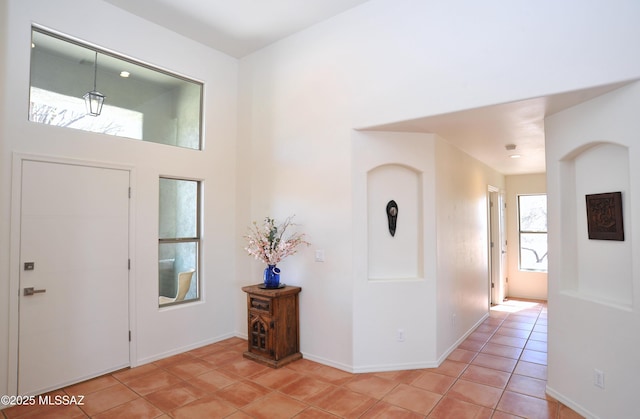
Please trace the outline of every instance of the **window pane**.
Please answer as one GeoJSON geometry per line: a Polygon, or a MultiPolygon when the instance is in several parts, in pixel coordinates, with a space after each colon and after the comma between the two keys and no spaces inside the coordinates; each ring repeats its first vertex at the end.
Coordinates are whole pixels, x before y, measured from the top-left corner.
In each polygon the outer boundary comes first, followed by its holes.
{"type": "Polygon", "coordinates": [[[535,232],[547,232],[547,202],[546,195],[520,195],[519,199],[520,231],[535,232]]]}
{"type": "Polygon", "coordinates": [[[547,233],[521,233],[520,238],[520,269],[525,270],[529,270],[546,271],[548,266],[547,249],[547,233]]]}
{"type": "Polygon", "coordinates": [[[202,84],[99,51],[97,55],[95,49],[34,29],[32,33],[29,121],[89,131],[200,150],[202,84]],[[95,88],[106,97],[102,111],[97,117],[87,114],[83,96],[95,88]]]}
{"type": "Polygon", "coordinates": [[[198,181],[193,181],[162,178],[160,179],[159,234],[160,239],[193,238],[198,237],[198,181]]]}
{"type": "Polygon", "coordinates": [[[198,271],[200,230],[199,224],[199,186],[200,182],[188,180],[160,178],[159,183],[159,273],[159,305],[173,304],[179,302],[199,299],[198,271]]]}
{"type": "Polygon", "coordinates": [[[187,292],[184,298],[180,300],[192,300],[198,298],[198,281],[197,276],[198,256],[198,242],[193,242],[169,243],[160,243],[159,248],[159,296],[169,298],[167,299],[160,298],[160,305],[175,302],[179,302],[174,300],[177,296],[181,296],[179,292],[180,288],[180,281],[181,273],[185,273],[181,277],[187,277],[187,281],[184,281],[187,292]],[[192,271],[195,272],[191,275],[187,274],[192,271]]]}
{"type": "Polygon", "coordinates": [[[536,195],[522,195],[518,196],[518,204],[520,235],[520,270],[547,271],[547,209],[546,205],[547,201],[545,193],[536,195]]]}
{"type": "Polygon", "coordinates": [[[84,100],[80,97],[68,96],[31,86],[31,90],[29,119],[33,122],[37,122],[52,125],[73,128],[88,131],[138,139],[142,139],[143,114],[139,112],[104,104],[101,118],[94,118],[87,114],[84,100]]]}

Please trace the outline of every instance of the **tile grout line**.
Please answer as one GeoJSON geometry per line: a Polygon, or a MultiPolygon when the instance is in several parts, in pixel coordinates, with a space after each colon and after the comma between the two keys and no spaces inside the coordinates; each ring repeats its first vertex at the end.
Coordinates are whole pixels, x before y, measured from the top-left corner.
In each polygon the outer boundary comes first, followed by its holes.
{"type": "MultiPolygon", "coordinates": [[[[440,399],[433,407],[424,417],[427,418],[430,414],[434,412],[443,401],[447,395],[450,391],[461,378],[465,371],[471,366],[473,361],[479,356],[491,338],[496,334],[498,329],[501,327],[508,315],[501,319],[500,323],[496,326],[494,331],[490,335],[472,358],[467,362],[465,363],[466,365],[455,378],[455,379],[444,393],[442,394],[440,399]]],[[[495,414],[496,409],[495,408],[487,408],[491,410],[491,417],[495,414]]],[[[484,322],[475,328],[481,327],[484,322]]],[[[459,344],[454,350],[459,348],[459,344]]],[[[487,319],[491,318],[490,314],[487,319]]],[[[496,406],[499,402],[500,398],[496,404],[496,406]]],[[[470,335],[476,331],[474,330],[470,335]]],[[[479,407],[485,407],[484,405],[479,407]]]]}
{"type": "MultiPolygon", "coordinates": [[[[520,354],[518,357],[513,369],[510,374],[509,379],[505,385],[504,389],[503,389],[499,399],[498,400],[494,409],[492,416],[494,416],[496,411],[498,411],[498,407],[503,399],[508,387],[512,380],[515,373],[515,369],[516,369],[521,359],[525,349],[528,343],[536,323],[537,323],[541,310],[540,310],[533,325],[532,329],[527,336],[527,338],[520,354]]],[[[512,314],[509,314],[505,319],[509,317],[512,314]]],[[[501,325],[505,322],[503,321],[501,325]]],[[[497,334],[497,329],[496,332],[497,334]]],[[[504,412],[507,413],[509,412],[504,412]]]]}
{"type": "MultiPolygon", "coordinates": [[[[515,369],[521,361],[524,362],[529,362],[527,361],[522,361],[522,356],[524,355],[524,351],[527,350],[534,351],[526,348],[537,325],[544,308],[542,306],[536,317],[535,321],[531,330],[529,333],[525,343],[514,367],[514,369],[511,373],[509,379],[502,392],[501,396],[496,405],[496,409],[494,409],[494,415],[497,410],[497,407],[507,391],[509,384],[513,378],[514,375],[522,375],[515,373],[515,369]]],[[[555,417],[558,418],[560,414],[560,402],[554,399],[556,407],[556,412],[555,417]]],[[[524,395],[529,397],[540,398],[533,396],[523,393],[515,392],[515,393],[524,395]]],[[[522,376],[527,377],[533,379],[539,379],[536,377],[532,377],[524,375],[522,376]]],[[[539,400],[550,402],[547,398],[539,400]]],[[[509,317],[513,313],[510,313],[505,319],[509,317]]],[[[534,352],[540,352],[539,350],[534,352]]],[[[512,414],[508,412],[504,413],[512,414]]],[[[545,341],[545,346],[547,343],[545,341]]],[[[544,381],[546,382],[546,377],[544,381]]]]}
{"type": "MultiPolygon", "coordinates": [[[[453,379],[450,386],[446,389],[442,395],[424,388],[421,389],[440,395],[438,400],[426,413],[422,414],[410,409],[384,400],[384,398],[394,392],[402,383],[415,388],[421,388],[412,384],[418,380],[419,376],[413,377],[406,376],[402,378],[398,377],[391,378],[387,377],[380,377],[394,384],[380,396],[373,396],[365,392],[358,391],[346,386],[357,376],[352,374],[347,381],[336,384],[330,381],[320,380],[337,388],[342,388],[368,397],[373,403],[358,415],[363,416],[374,413],[376,406],[386,403],[387,405],[404,409],[411,412],[420,414],[425,418],[433,414],[444,401],[444,400],[451,392],[456,383],[464,381],[489,386],[500,390],[499,396],[493,407],[488,407],[476,401],[452,398],[472,405],[479,409],[490,412],[490,416],[494,416],[497,412],[506,413],[509,412],[497,409],[501,402],[504,398],[508,388],[515,375],[537,380],[543,379],[536,377],[537,373],[530,375],[516,374],[516,369],[521,362],[525,362],[547,366],[547,363],[539,364],[540,360],[537,356],[530,361],[524,360],[525,355],[525,351],[537,352],[547,354],[547,352],[526,348],[532,340],[533,334],[538,326],[544,326],[545,331],[539,331],[536,333],[547,334],[546,329],[547,325],[538,324],[542,319],[542,315],[546,312],[544,305],[540,305],[536,310],[535,317],[533,311],[528,312],[529,316],[522,315],[520,323],[525,324],[530,324],[531,328],[528,332],[526,338],[522,338],[524,342],[522,347],[516,346],[512,347],[520,349],[520,352],[516,358],[501,355],[483,351],[495,336],[516,337],[518,336],[504,335],[497,332],[502,328],[517,330],[525,330],[506,326],[504,324],[510,321],[519,322],[514,316],[518,316],[518,312],[498,311],[499,314],[492,318],[491,313],[472,333],[476,332],[481,326],[491,326],[484,329],[489,330],[494,329],[490,332],[482,332],[481,339],[477,340],[471,339],[471,341],[482,343],[478,346],[473,346],[474,350],[461,348],[459,344],[454,350],[463,349],[467,352],[474,352],[475,354],[470,358],[466,358],[467,355],[463,353],[459,359],[465,359],[465,361],[460,361],[456,359],[449,359],[450,354],[445,360],[454,361],[465,365],[455,377],[448,375],[453,379]],[[496,387],[488,382],[476,381],[470,376],[463,378],[463,376],[469,369],[472,365],[500,372],[507,372],[498,368],[500,364],[489,366],[473,363],[477,358],[481,354],[499,358],[512,359],[515,363],[509,374],[503,387],[496,387]]],[[[145,395],[133,389],[130,384],[141,378],[159,371],[178,378],[181,383],[189,383],[194,378],[205,373],[196,374],[192,377],[181,373],[178,376],[179,371],[173,372],[172,367],[175,363],[160,363],[150,363],[154,367],[149,371],[145,370],[141,375],[133,374],[116,377],[117,374],[123,370],[107,374],[114,380],[113,384],[104,388],[120,385],[132,392],[137,396],[135,400],[139,399],[146,402],[166,415],[171,416],[171,412],[176,409],[166,410],[155,405],[148,397],[152,392],[145,395]]],[[[207,352],[201,351],[197,354],[189,352],[185,353],[189,358],[189,360],[209,362],[214,370],[226,371],[238,377],[239,382],[251,382],[258,376],[262,375],[262,371],[255,372],[247,376],[234,373],[232,369],[225,369],[223,364],[216,362],[203,360],[207,357],[217,352],[227,352],[229,351],[239,353],[237,341],[229,345],[223,349],[220,345],[218,350],[207,352]]],[[[278,394],[295,400],[305,407],[294,416],[301,414],[307,410],[312,409],[316,409],[329,414],[333,415],[336,414],[316,405],[308,399],[297,399],[282,391],[282,386],[278,387],[264,386],[269,392],[255,400],[266,397],[270,394],[278,394]]],[[[515,390],[509,390],[510,392],[555,404],[555,419],[561,416],[560,402],[552,398],[552,400],[534,395],[525,393],[515,390]]],[[[297,373],[305,377],[318,379],[311,370],[298,370],[292,369],[297,373]]],[[[69,386],[60,390],[68,394],[74,393],[69,386]]],[[[105,412],[130,402],[134,400],[129,400],[118,405],[110,407],[105,412]]],[[[242,409],[246,406],[236,407],[234,404],[235,411],[249,414],[242,409]]],[[[0,417],[6,419],[10,418],[4,409],[0,417]]],[[[510,345],[502,343],[492,343],[495,345],[506,347],[511,347],[510,345]]],[[[91,416],[81,408],[81,412],[87,417],[91,416]]],[[[422,372],[428,372],[435,369],[421,369],[422,372]]],[[[447,376],[447,373],[431,371],[435,373],[447,376]]],[[[176,363],[184,360],[176,358],[176,363]]],[[[546,339],[544,349],[548,348],[546,339]]],[[[92,393],[101,390],[93,390],[89,392],[92,393]]],[[[103,414],[104,412],[97,412],[96,415],[103,414]]],[[[541,340],[533,339],[533,341],[542,342],[541,340]]],[[[214,395],[218,392],[214,392],[209,395],[214,395]]],[[[224,397],[219,399],[225,401],[224,397]]],[[[542,348],[541,344],[538,348],[542,348]]],[[[136,387],[140,389],[140,385],[136,387]]],[[[456,371],[452,370],[449,373],[456,371]]]]}
{"type": "MultiPolygon", "coordinates": [[[[434,410],[435,410],[442,400],[449,392],[454,385],[460,380],[466,381],[461,378],[465,371],[471,366],[473,361],[482,353],[482,351],[490,341],[495,335],[502,335],[497,333],[500,328],[505,326],[504,325],[508,318],[514,313],[509,313],[504,317],[502,318],[499,324],[495,325],[495,329],[486,340],[476,353],[476,355],[469,361],[464,369],[460,373],[452,384],[446,392],[442,395],[442,399],[434,407],[429,413],[429,414],[434,410]]],[[[524,353],[525,348],[528,343],[543,310],[541,307],[540,309],[535,317],[535,320],[531,329],[528,334],[524,344],[514,366],[513,370],[509,374],[509,378],[504,388],[500,388],[501,392],[500,396],[494,408],[487,408],[492,411],[492,417],[497,411],[501,412],[497,408],[504,395],[507,390],[507,388],[513,377],[513,375],[520,375],[515,373],[515,369],[521,360],[524,353]]],[[[490,367],[484,367],[486,368],[495,370],[500,371],[490,367]]],[[[489,355],[498,356],[492,354],[484,353],[489,355]]],[[[491,319],[491,316],[487,317],[491,319]]],[[[485,405],[480,407],[486,407],[485,405]]],[[[504,346],[509,346],[507,345],[501,345],[504,346]]]]}

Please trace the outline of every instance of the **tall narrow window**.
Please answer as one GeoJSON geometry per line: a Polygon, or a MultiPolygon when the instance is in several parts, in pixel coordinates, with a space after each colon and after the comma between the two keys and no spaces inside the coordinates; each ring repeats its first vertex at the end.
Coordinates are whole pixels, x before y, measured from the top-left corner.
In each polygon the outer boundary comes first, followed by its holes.
{"type": "Polygon", "coordinates": [[[200,182],[191,180],[160,178],[159,189],[159,306],[199,300],[199,260],[200,238],[200,182]]]}
{"type": "Polygon", "coordinates": [[[546,194],[538,194],[534,195],[518,195],[519,226],[520,269],[528,271],[541,271],[546,272],[548,264],[547,251],[547,198],[546,194]]]}

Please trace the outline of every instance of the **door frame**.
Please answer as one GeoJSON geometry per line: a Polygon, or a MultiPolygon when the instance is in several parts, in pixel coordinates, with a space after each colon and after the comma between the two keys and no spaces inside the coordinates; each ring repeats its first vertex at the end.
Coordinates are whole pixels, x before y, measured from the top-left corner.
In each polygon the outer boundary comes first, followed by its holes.
{"type": "MultiPolygon", "coordinates": [[[[129,173],[130,185],[135,185],[135,170],[133,166],[124,165],[98,161],[83,160],[63,157],[13,152],[11,183],[11,202],[9,264],[9,342],[7,388],[9,394],[16,395],[18,390],[19,322],[20,261],[21,219],[22,173],[22,166],[24,161],[32,161],[46,163],[53,163],[128,171],[129,173]]],[[[131,263],[129,274],[129,326],[132,336],[129,346],[129,364],[134,367],[137,351],[137,334],[134,329],[136,324],[135,313],[135,263],[131,263]]],[[[135,262],[135,224],[135,195],[131,194],[129,202],[129,258],[135,262]]]]}
{"type": "Polygon", "coordinates": [[[501,304],[506,296],[506,272],[507,266],[502,253],[507,250],[505,244],[506,238],[506,214],[502,207],[505,202],[505,194],[499,188],[489,185],[487,192],[487,216],[488,220],[487,239],[488,256],[489,302],[489,307],[495,304],[501,304]]]}

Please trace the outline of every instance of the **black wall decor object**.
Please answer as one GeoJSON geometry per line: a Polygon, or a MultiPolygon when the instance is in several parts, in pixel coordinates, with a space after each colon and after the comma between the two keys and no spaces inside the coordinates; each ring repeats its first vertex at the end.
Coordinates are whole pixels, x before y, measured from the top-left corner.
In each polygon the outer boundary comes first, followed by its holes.
{"type": "Polygon", "coordinates": [[[388,225],[389,231],[392,236],[395,236],[396,227],[398,212],[398,208],[397,204],[394,200],[390,200],[386,206],[386,210],[388,221],[388,225]]]}
{"type": "Polygon", "coordinates": [[[612,192],[610,193],[605,193],[586,195],[586,205],[588,229],[588,239],[609,240],[624,241],[623,217],[622,212],[622,192],[612,192]]]}

